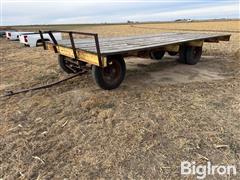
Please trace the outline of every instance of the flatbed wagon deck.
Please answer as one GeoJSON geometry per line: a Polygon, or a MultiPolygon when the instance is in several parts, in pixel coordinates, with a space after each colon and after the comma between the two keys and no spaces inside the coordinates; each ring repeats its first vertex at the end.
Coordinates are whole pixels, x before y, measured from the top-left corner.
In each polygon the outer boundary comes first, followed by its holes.
{"type": "MultiPolygon", "coordinates": [[[[125,63],[122,57],[130,56],[149,57],[153,59],[161,59],[166,51],[171,55],[179,54],[179,62],[187,64],[196,64],[200,58],[202,53],[202,47],[204,42],[210,42],[229,41],[231,34],[195,33],[166,33],[125,37],[107,38],[98,38],[98,35],[93,33],[72,32],[66,31],[47,31],[52,39],[52,42],[46,42],[42,38],[44,49],[54,50],[55,52],[60,54],[59,59],[60,66],[67,72],[74,72],[79,70],[87,63],[93,65],[94,77],[98,85],[104,89],[113,89],[119,86],[125,75],[125,63]],[[51,32],[60,32],[69,34],[69,39],[63,40],[57,42],[51,32]],[[72,34],[78,34],[83,35],[92,36],[95,38],[81,39],[74,39],[72,34]]],[[[40,35],[44,32],[40,31],[40,35]]]]}
{"type": "MultiPolygon", "coordinates": [[[[212,40],[220,40],[224,41],[229,40],[229,35],[221,34],[212,34],[180,33],[163,33],[159,34],[152,35],[132,36],[128,37],[108,38],[101,38],[99,39],[99,43],[101,50],[101,54],[106,56],[116,54],[124,53],[128,53],[132,51],[136,51],[165,46],[169,45],[174,44],[184,43],[194,41],[203,41],[209,42],[210,38],[212,40]]],[[[77,49],[85,50],[85,51],[96,54],[96,48],[94,40],[90,39],[86,40],[77,39],[79,40],[75,40],[75,45],[77,49]]],[[[62,40],[57,42],[61,46],[65,46],[71,48],[71,44],[70,40],[62,40]]]]}

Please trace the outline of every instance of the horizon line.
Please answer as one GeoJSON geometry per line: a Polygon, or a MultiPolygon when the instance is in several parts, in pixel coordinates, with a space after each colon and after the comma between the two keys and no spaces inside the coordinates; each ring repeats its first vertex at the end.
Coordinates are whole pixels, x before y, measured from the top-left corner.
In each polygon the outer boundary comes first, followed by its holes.
{"type": "Polygon", "coordinates": [[[240,20],[240,16],[239,18],[220,18],[200,19],[182,18],[170,21],[137,21],[129,20],[129,22],[109,22],[91,23],[69,23],[51,24],[25,24],[5,25],[0,25],[0,27],[17,26],[46,26],[53,25],[51,26],[66,25],[103,25],[126,24],[136,24],[153,23],[189,23],[194,22],[211,21],[221,21],[232,20],[230,21],[240,20]],[[191,20],[190,22],[183,20],[191,20]]]}

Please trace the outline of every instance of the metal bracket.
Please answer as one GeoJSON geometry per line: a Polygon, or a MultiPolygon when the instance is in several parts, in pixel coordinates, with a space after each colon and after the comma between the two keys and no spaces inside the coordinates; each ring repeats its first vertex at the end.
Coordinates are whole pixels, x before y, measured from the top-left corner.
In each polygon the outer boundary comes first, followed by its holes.
{"type": "Polygon", "coordinates": [[[53,42],[54,46],[53,45],[54,51],[55,53],[59,52],[57,51],[57,47],[56,47],[58,44],[55,38],[52,33],[52,31],[48,31],[48,33],[53,42]]]}
{"type": "Polygon", "coordinates": [[[95,34],[94,36],[96,47],[97,54],[98,56],[99,66],[102,67],[103,65],[101,57],[100,45],[99,44],[98,34],[95,34]]]}
{"type": "Polygon", "coordinates": [[[46,48],[46,44],[44,39],[43,34],[41,30],[39,30],[40,38],[41,36],[41,41],[43,45],[44,50],[48,49],[46,48]]]}
{"type": "Polygon", "coordinates": [[[70,32],[69,31],[69,35],[72,47],[74,56],[76,60],[78,59],[76,51],[75,43],[74,42],[73,35],[72,34],[74,33],[70,32]]]}

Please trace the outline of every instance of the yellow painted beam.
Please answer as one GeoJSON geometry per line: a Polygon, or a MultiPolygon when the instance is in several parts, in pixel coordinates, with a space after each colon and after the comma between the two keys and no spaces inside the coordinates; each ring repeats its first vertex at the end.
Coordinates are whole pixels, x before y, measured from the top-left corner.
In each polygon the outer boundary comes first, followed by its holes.
{"type": "MultiPolygon", "coordinates": [[[[98,56],[96,54],[87,52],[82,50],[77,50],[77,54],[78,60],[86,62],[90,64],[96,65],[97,66],[101,66],[99,65],[98,56]]],[[[75,58],[72,48],[65,47],[57,45],[56,48],[59,54],[72,58],[75,58]]],[[[103,66],[106,67],[107,65],[107,60],[105,56],[103,56],[101,57],[103,64],[103,66]]],[[[51,44],[47,44],[47,49],[52,50],[53,50],[53,45],[51,44]]]]}
{"type": "Polygon", "coordinates": [[[203,45],[203,40],[199,40],[197,41],[192,41],[187,43],[187,45],[192,46],[198,47],[202,47],[203,45]]]}
{"type": "Polygon", "coordinates": [[[163,50],[164,49],[165,51],[174,52],[179,52],[179,44],[172,44],[174,45],[170,45],[164,46],[163,50]]]}

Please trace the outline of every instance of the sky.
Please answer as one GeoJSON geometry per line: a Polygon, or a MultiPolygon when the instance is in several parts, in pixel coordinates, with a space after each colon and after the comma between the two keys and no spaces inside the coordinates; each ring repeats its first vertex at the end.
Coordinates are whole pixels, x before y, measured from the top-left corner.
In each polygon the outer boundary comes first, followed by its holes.
{"type": "Polygon", "coordinates": [[[240,18],[240,13],[239,0],[0,0],[1,25],[19,25],[42,24],[64,24],[97,23],[110,23],[125,22],[129,20],[134,21],[170,21],[178,19],[204,19],[227,18],[240,18]]]}

